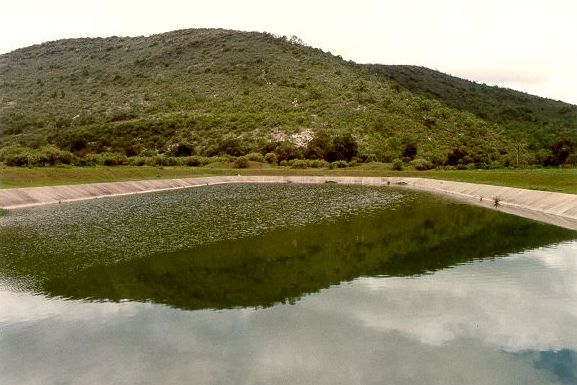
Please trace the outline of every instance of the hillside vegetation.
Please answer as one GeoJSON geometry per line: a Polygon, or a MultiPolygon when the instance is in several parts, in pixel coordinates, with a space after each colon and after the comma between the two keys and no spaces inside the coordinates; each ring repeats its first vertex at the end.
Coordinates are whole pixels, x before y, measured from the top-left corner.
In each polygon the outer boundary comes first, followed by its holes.
{"type": "Polygon", "coordinates": [[[493,167],[521,164],[559,164],[576,162],[574,153],[575,133],[574,121],[575,107],[526,95],[528,102],[517,101],[515,105],[531,109],[531,120],[498,118],[492,104],[484,105],[481,99],[454,97],[451,84],[432,93],[403,83],[402,77],[350,62],[326,52],[306,46],[297,38],[276,37],[270,34],[207,29],[176,31],[148,37],[122,37],[60,40],[17,50],[0,57],[0,160],[12,165],[37,165],[63,163],[86,164],[146,164],[144,156],[160,165],[168,159],[188,159],[184,164],[198,165],[208,161],[198,157],[261,155],[271,162],[302,158],[336,161],[391,161],[397,158],[415,162],[421,168],[445,165],[464,167],[493,167]],[[476,107],[450,102],[453,98],[470,100],[476,107]],[[513,135],[519,132],[527,134],[523,138],[513,135]]]}
{"type": "Polygon", "coordinates": [[[434,99],[459,110],[470,112],[487,121],[498,124],[517,143],[521,143],[533,151],[546,150],[542,158],[550,155],[547,150],[563,144],[573,149],[576,144],[577,134],[577,106],[559,101],[538,97],[514,90],[480,84],[423,67],[403,65],[368,65],[371,71],[395,82],[406,89],[418,95],[434,99]]]}

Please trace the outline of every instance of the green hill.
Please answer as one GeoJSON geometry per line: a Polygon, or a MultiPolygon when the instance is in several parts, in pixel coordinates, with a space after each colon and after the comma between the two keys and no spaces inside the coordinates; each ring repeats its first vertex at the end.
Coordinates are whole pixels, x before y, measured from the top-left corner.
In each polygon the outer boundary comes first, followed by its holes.
{"type": "MultiPolygon", "coordinates": [[[[65,162],[89,158],[95,154],[134,156],[244,155],[251,152],[275,152],[279,160],[297,158],[351,159],[389,161],[398,158],[425,158],[435,165],[508,165],[515,159],[519,141],[511,135],[514,119],[494,119],[492,114],[450,102],[451,97],[442,98],[404,85],[398,78],[304,45],[298,38],[277,37],[263,33],[200,29],[176,31],[148,37],[81,39],[67,39],[24,48],[0,56],[0,158],[6,162],[12,156],[37,147],[36,156],[55,157],[65,162]]],[[[552,163],[560,131],[553,130],[553,136],[544,140],[530,140],[532,146],[524,147],[522,160],[531,163],[552,163]]],[[[575,106],[560,104],[555,116],[548,100],[527,96],[538,122],[547,121],[550,128],[560,121],[575,113],[575,106]]],[[[571,160],[573,141],[562,147],[567,153],[559,164],[571,160]]],[[[541,136],[541,127],[533,124],[528,132],[530,136],[541,136]]],[[[452,95],[448,86],[437,93],[452,95]]]]}
{"type": "Polygon", "coordinates": [[[577,133],[577,106],[559,101],[538,97],[521,92],[496,86],[490,86],[459,78],[423,67],[402,65],[368,65],[370,71],[395,82],[406,89],[418,95],[437,100],[451,107],[472,113],[489,122],[495,123],[504,128],[507,134],[517,140],[523,141],[534,150],[550,148],[560,141],[570,142],[572,146],[576,145],[577,133]]]}

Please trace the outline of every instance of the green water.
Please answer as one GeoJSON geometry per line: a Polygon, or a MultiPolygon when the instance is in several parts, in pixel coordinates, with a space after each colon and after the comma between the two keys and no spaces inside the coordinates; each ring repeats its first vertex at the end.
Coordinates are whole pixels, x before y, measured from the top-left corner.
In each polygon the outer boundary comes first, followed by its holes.
{"type": "Polygon", "coordinates": [[[0,219],[0,384],[121,383],[273,384],[280,383],[510,384],[525,383],[577,383],[577,255],[576,232],[404,190],[333,185],[283,185],[224,185],[57,205],[14,211],[0,219]]]}

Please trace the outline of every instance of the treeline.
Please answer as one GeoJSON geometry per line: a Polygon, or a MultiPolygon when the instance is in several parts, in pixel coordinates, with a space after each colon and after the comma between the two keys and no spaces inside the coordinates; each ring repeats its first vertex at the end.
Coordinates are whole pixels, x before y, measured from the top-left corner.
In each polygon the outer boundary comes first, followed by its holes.
{"type": "Polygon", "coordinates": [[[343,160],[336,160],[331,162],[321,159],[306,159],[292,158],[279,160],[278,154],[272,152],[264,154],[258,153],[251,153],[240,156],[235,156],[224,154],[209,157],[196,155],[188,156],[172,156],[168,155],[144,156],[128,156],[124,154],[113,152],[107,152],[96,154],[89,154],[83,157],[78,156],[69,151],[59,149],[53,146],[46,146],[36,149],[14,146],[10,146],[0,150],[0,161],[8,166],[25,167],[43,167],[68,165],[74,166],[179,166],[200,167],[215,164],[220,164],[228,167],[239,168],[248,168],[250,162],[265,163],[295,168],[343,168],[359,164],[356,160],[347,161],[343,160]]]}
{"type": "Polygon", "coordinates": [[[531,152],[521,143],[511,152],[500,153],[477,146],[458,146],[446,153],[432,154],[421,149],[418,143],[410,140],[398,144],[393,154],[388,148],[386,153],[371,153],[361,149],[358,142],[349,132],[333,136],[325,132],[320,132],[304,146],[299,146],[289,141],[271,142],[262,144],[248,143],[236,138],[225,139],[217,143],[208,150],[199,154],[195,145],[188,143],[181,143],[168,146],[166,151],[160,152],[147,149],[137,153],[131,149],[124,152],[109,150],[93,153],[83,151],[84,147],[64,149],[51,145],[34,148],[12,145],[0,149],[0,161],[9,166],[34,167],[55,166],[59,165],[90,166],[98,165],[111,166],[129,165],[138,166],[182,166],[201,167],[209,164],[220,163],[233,167],[246,168],[250,161],[297,168],[340,168],[362,163],[377,162],[392,163],[394,169],[400,169],[409,165],[418,170],[426,170],[436,168],[476,169],[535,166],[577,166],[577,143],[569,139],[563,139],[556,142],[550,148],[531,152]]]}

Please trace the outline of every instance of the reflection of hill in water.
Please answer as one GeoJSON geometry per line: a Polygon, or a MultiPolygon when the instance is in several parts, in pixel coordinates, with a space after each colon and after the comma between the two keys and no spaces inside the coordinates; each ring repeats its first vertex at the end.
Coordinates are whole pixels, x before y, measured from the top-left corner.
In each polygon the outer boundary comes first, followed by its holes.
{"type": "Polygon", "coordinates": [[[43,291],[52,296],[118,301],[124,299],[161,303],[184,309],[224,308],[254,306],[268,306],[280,302],[291,302],[306,294],[361,276],[388,275],[404,276],[424,273],[471,260],[498,256],[534,248],[574,238],[574,232],[471,206],[451,204],[419,196],[410,206],[385,211],[365,217],[355,216],[339,219],[335,222],[276,230],[258,237],[222,242],[188,250],[105,266],[92,267],[70,276],[50,279],[44,283],[43,291]]]}

